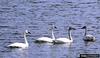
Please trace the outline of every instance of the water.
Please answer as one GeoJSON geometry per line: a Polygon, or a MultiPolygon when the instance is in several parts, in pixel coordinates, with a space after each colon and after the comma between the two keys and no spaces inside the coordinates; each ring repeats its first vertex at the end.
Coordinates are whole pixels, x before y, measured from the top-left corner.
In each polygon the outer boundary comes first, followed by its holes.
{"type": "Polygon", "coordinates": [[[98,0],[61,0],[11,0],[0,0],[0,47],[0,58],[75,58],[79,57],[79,54],[83,53],[87,53],[100,54],[100,35],[100,14],[100,1],[98,0]],[[55,37],[57,38],[61,37],[65,37],[67,36],[67,32],[68,26],[71,26],[77,28],[76,30],[73,31],[72,34],[74,41],[71,45],[65,44],[61,45],[45,44],[37,44],[33,42],[36,39],[43,36],[51,36],[49,29],[51,27],[50,24],[55,24],[56,27],[57,25],[57,29],[55,31],[55,37]],[[6,48],[6,46],[14,42],[24,42],[23,37],[23,33],[26,29],[30,31],[31,33],[27,38],[30,45],[29,48],[25,49],[12,49],[6,48]],[[88,27],[88,33],[93,35],[95,36],[97,41],[93,43],[88,43],[88,45],[85,45],[84,41],[82,40],[83,36],[84,30],[80,30],[79,28],[85,25],[88,27]]]}

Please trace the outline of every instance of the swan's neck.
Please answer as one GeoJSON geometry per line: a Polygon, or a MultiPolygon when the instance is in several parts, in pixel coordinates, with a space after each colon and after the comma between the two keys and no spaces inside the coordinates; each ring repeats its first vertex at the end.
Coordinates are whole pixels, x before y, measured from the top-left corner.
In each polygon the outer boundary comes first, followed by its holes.
{"type": "Polygon", "coordinates": [[[25,44],[28,46],[29,45],[26,37],[26,33],[24,33],[25,44]]]}
{"type": "Polygon", "coordinates": [[[88,35],[87,34],[87,28],[85,28],[85,32],[84,36],[88,35]]]}
{"type": "Polygon", "coordinates": [[[70,40],[73,40],[71,34],[71,30],[68,30],[68,35],[70,40]]]}
{"type": "Polygon", "coordinates": [[[52,28],[52,39],[55,40],[54,32],[52,28]]]}

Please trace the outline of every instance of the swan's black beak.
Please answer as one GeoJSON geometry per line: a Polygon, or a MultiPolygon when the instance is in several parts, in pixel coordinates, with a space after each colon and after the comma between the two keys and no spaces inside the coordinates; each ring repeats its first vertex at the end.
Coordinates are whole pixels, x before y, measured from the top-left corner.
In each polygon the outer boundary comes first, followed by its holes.
{"type": "Polygon", "coordinates": [[[83,28],[77,28],[80,29],[86,29],[86,26],[81,27],[83,28]]]}
{"type": "Polygon", "coordinates": [[[87,26],[84,26],[80,29],[85,29],[86,27],[87,26]]]}
{"type": "Polygon", "coordinates": [[[57,29],[56,25],[54,28],[57,29]]]}
{"type": "Polygon", "coordinates": [[[72,28],[72,30],[76,30],[76,28],[72,28]]]}
{"type": "Polygon", "coordinates": [[[28,32],[28,34],[31,34],[31,32],[28,32]]]}

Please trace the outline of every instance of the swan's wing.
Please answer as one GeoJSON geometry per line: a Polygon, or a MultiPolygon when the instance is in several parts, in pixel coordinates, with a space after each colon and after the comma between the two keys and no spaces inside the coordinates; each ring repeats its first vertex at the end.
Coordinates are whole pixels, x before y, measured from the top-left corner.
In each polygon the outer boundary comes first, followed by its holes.
{"type": "Polygon", "coordinates": [[[86,35],[84,39],[84,41],[93,41],[91,42],[96,41],[95,37],[92,35],[86,35]]]}
{"type": "Polygon", "coordinates": [[[25,43],[15,43],[8,45],[8,47],[24,47],[25,45],[25,43]]]}
{"type": "Polygon", "coordinates": [[[36,40],[36,41],[40,41],[51,42],[53,41],[53,39],[48,37],[41,37],[37,39],[36,40]]]}
{"type": "Polygon", "coordinates": [[[71,40],[67,38],[59,38],[57,39],[56,40],[56,41],[65,42],[71,42],[71,40]]]}
{"type": "Polygon", "coordinates": [[[96,38],[92,35],[86,35],[86,39],[94,39],[96,38]]]}

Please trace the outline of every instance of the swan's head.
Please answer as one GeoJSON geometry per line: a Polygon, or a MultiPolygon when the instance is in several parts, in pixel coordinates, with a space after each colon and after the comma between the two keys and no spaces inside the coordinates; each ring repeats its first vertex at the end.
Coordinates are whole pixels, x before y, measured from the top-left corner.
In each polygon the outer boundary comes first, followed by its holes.
{"type": "Polygon", "coordinates": [[[52,23],[52,28],[50,29],[58,28],[53,24],[52,23]]]}
{"type": "Polygon", "coordinates": [[[80,29],[86,29],[86,26],[84,26],[80,29]]]}
{"type": "Polygon", "coordinates": [[[25,30],[26,35],[27,34],[32,34],[27,30],[25,30]]]}
{"type": "Polygon", "coordinates": [[[69,30],[77,30],[75,28],[71,27],[69,27],[69,30]]]}
{"type": "Polygon", "coordinates": [[[53,30],[58,28],[54,25],[54,24],[50,24],[53,26],[48,30],[53,30]]]}

